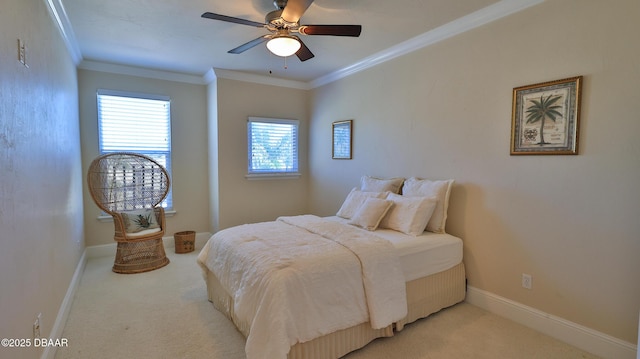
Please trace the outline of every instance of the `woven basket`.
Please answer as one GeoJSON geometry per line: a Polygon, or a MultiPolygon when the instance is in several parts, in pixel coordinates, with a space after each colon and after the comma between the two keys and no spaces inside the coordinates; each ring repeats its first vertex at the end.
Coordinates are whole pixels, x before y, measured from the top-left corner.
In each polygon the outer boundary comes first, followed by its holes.
{"type": "Polygon", "coordinates": [[[195,231],[182,231],[174,233],[175,249],[175,253],[188,253],[194,251],[195,247],[195,231]]]}

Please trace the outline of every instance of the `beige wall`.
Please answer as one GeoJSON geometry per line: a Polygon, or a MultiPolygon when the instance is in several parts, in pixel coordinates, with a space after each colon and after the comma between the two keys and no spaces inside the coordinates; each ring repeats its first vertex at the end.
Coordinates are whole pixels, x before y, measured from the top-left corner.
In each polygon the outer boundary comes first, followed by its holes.
{"type": "Polygon", "coordinates": [[[218,179],[218,193],[213,195],[212,201],[218,204],[218,230],[239,224],[273,220],[281,215],[292,215],[306,213],[308,209],[308,165],[307,161],[308,135],[308,91],[296,89],[271,86],[219,78],[216,91],[210,91],[211,96],[217,96],[217,100],[209,98],[217,103],[217,119],[211,120],[215,115],[209,114],[210,121],[217,121],[217,138],[211,138],[212,144],[218,151],[217,163],[218,179]],[[299,120],[299,167],[302,177],[294,179],[246,180],[248,162],[247,151],[247,120],[249,116],[299,120]]]}
{"type": "MultiPolygon", "coordinates": [[[[92,160],[98,156],[98,142],[96,93],[98,89],[106,89],[142,93],[165,95],[171,97],[172,137],[172,178],[173,204],[176,214],[167,218],[167,227],[165,235],[171,237],[176,231],[193,230],[197,232],[209,232],[209,202],[207,136],[207,90],[205,85],[201,85],[131,76],[88,70],[78,70],[82,152],[83,176],[92,160]]],[[[84,194],[86,238],[88,246],[113,243],[113,222],[101,222],[97,218],[101,211],[93,202],[83,180],[84,194]]]]}
{"type": "MultiPolygon", "coordinates": [[[[167,218],[167,236],[177,231],[189,229],[199,232],[211,232],[239,224],[275,219],[277,216],[305,213],[308,207],[307,194],[307,131],[308,91],[270,86],[225,79],[218,79],[206,86],[81,69],[78,73],[80,98],[80,112],[83,164],[83,172],[98,154],[96,94],[97,89],[106,89],[167,95],[171,97],[172,125],[172,184],[175,216],[167,218]],[[250,116],[300,119],[300,165],[302,176],[298,179],[256,180],[245,180],[247,164],[246,120],[250,116]]],[[[98,221],[99,210],[91,200],[85,185],[85,221],[87,246],[113,243],[113,223],[98,221]]]]}
{"type": "MultiPolygon", "coordinates": [[[[83,227],[82,180],[79,135],[76,68],[42,0],[3,0],[0,15],[0,275],[0,338],[33,338],[32,326],[38,313],[42,313],[41,331],[42,337],[49,337],[62,302],[84,248],[83,227]],[[27,68],[18,62],[17,39],[22,39],[27,47],[27,68]]],[[[43,348],[26,348],[0,348],[0,357],[23,358],[39,358],[43,348]]]]}
{"type": "Polygon", "coordinates": [[[550,1],[312,91],[310,134],[310,211],[323,215],[334,214],[348,192],[362,174],[382,176],[418,176],[437,179],[455,178],[446,230],[464,239],[464,257],[470,285],[627,341],[634,344],[637,337],[637,316],[640,306],[640,240],[640,190],[640,148],[637,100],[640,96],[640,21],[640,2],[633,0],[610,2],[595,0],[550,1]],[[512,91],[514,87],[578,75],[584,75],[580,152],[578,156],[509,156],[512,91]],[[354,159],[350,161],[330,160],[331,121],[354,119],[354,159]],[[521,273],[533,275],[533,290],[521,288],[521,273]]]}

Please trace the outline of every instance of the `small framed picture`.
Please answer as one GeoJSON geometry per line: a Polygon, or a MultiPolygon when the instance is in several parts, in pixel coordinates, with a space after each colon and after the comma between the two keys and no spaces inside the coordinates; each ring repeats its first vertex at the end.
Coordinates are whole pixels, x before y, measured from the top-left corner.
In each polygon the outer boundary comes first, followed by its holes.
{"type": "Polygon", "coordinates": [[[578,150],[581,90],[582,76],[513,88],[511,147],[510,155],[578,155],[578,150]]]}
{"type": "Polygon", "coordinates": [[[345,121],[337,121],[332,123],[332,159],[352,159],[352,120],[347,120],[345,121]]]}

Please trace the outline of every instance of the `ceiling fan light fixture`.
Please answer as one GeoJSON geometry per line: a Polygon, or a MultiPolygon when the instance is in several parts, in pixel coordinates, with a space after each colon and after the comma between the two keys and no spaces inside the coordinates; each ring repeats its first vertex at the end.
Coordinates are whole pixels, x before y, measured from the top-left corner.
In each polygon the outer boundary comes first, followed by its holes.
{"type": "Polygon", "coordinates": [[[300,41],[296,38],[292,36],[286,35],[281,35],[273,38],[269,40],[266,44],[267,48],[274,54],[278,56],[285,57],[290,56],[294,54],[300,49],[301,45],[300,41]]]}

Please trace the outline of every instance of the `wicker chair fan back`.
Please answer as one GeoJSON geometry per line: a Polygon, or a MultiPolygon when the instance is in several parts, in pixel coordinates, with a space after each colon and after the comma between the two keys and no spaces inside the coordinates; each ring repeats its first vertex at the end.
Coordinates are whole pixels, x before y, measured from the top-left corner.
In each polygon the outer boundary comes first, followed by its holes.
{"type": "Polygon", "coordinates": [[[169,192],[170,184],[168,173],[164,167],[150,157],[134,153],[122,152],[103,154],[92,161],[89,168],[87,178],[90,193],[97,206],[106,212],[110,213],[155,207],[162,202],[169,192]]]}

